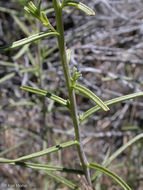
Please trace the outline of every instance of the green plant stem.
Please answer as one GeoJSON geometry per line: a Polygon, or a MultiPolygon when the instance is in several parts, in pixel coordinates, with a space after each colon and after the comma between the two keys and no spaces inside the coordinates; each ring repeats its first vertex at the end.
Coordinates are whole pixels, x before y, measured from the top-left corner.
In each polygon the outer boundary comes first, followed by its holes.
{"type": "Polygon", "coordinates": [[[87,168],[86,163],[88,163],[84,152],[81,140],[79,124],[78,120],[77,107],[76,103],[75,94],[73,89],[71,86],[71,82],[70,80],[71,76],[69,67],[67,59],[66,48],[64,37],[63,21],[62,16],[62,10],[60,0],[53,0],[54,10],[55,10],[56,22],[57,32],[60,34],[57,36],[59,49],[62,65],[63,69],[67,87],[69,96],[70,104],[70,109],[73,122],[74,125],[75,135],[76,140],[79,142],[79,145],[77,145],[77,148],[80,159],[83,169],[84,172],[89,185],[92,186],[91,182],[89,169],[87,168]]]}

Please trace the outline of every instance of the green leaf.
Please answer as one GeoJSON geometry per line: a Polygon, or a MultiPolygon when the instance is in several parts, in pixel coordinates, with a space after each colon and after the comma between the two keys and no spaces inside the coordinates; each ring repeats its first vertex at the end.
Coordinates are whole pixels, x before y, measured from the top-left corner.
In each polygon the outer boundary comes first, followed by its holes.
{"type": "Polygon", "coordinates": [[[87,14],[87,15],[91,16],[95,15],[95,12],[87,6],[84,4],[78,1],[74,0],[66,0],[64,1],[63,2],[62,7],[67,6],[71,6],[75,7],[80,10],[81,10],[87,14]]]}
{"type": "Polygon", "coordinates": [[[140,130],[142,129],[138,126],[124,126],[120,128],[122,129],[120,130],[127,131],[135,131],[133,130],[137,131],[135,130],[140,130]]]}
{"type": "Polygon", "coordinates": [[[83,172],[79,170],[68,169],[66,168],[58,167],[49,165],[41,164],[34,163],[22,162],[12,162],[14,163],[9,163],[11,164],[18,165],[23,167],[27,167],[38,170],[43,170],[45,173],[59,182],[61,182],[61,183],[66,185],[72,189],[75,189],[80,190],[80,188],[78,188],[78,186],[73,183],[72,182],[68,180],[63,177],[57,175],[52,172],[49,171],[55,171],[64,172],[78,174],[83,174],[83,172]]]}
{"type": "Polygon", "coordinates": [[[143,133],[141,134],[140,134],[133,138],[132,139],[122,146],[114,153],[109,157],[106,163],[108,165],[120,154],[127,148],[132,145],[132,144],[136,142],[142,138],[143,138],[143,133]]]}
{"type": "Polygon", "coordinates": [[[6,66],[11,67],[25,68],[24,67],[24,66],[16,64],[16,63],[4,61],[0,61],[0,66],[3,66],[8,67],[6,66]]]}
{"type": "Polygon", "coordinates": [[[41,6],[42,0],[39,0],[38,3],[37,8],[40,12],[41,9],[41,6]]]}
{"type": "Polygon", "coordinates": [[[6,13],[13,15],[18,15],[19,13],[19,12],[13,9],[9,9],[4,7],[0,7],[0,11],[6,13]]]}
{"type": "Polygon", "coordinates": [[[13,48],[17,48],[19,47],[35,41],[40,39],[44,39],[42,38],[54,35],[58,35],[58,33],[56,32],[52,32],[49,30],[50,31],[42,32],[38,33],[30,36],[21,40],[17,41],[3,47],[0,47],[0,52],[15,49],[13,48]]]}
{"type": "Polygon", "coordinates": [[[49,154],[50,153],[55,152],[64,148],[67,147],[75,145],[79,144],[78,143],[77,141],[71,141],[67,142],[51,147],[35,153],[33,153],[29,155],[25,156],[12,160],[7,159],[3,158],[0,158],[0,163],[9,163],[22,161],[38,157],[49,154]]]}
{"type": "Polygon", "coordinates": [[[16,74],[17,73],[13,72],[9,74],[8,74],[5,76],[1,78],[0,79],[0,83],[2,83],[14,77],[16,74]]]}
{"type": "Polygon", "coordinates": [[[49,28],[52,30],[50,31],[56,32],[56,31],[50,23],[45,13],[45,12],[40,10],[41,8],[40,9],[41,5],[41,1],[39,1],[37,8],[31,0],[28,4],[29,7],[26,7],[25,5],[24,10],[29,14],[30,14],[35,17],[42,22],[44,26],[49,28]]]}
{"type": "Polygon", "coordinates": [[[71,82],[71,86],[74,86],[77,81],[81,76],[82,78],[82,75],[80,71],[78,72],[76,67],[73,67],[72,78],[70,78],[71,82]]]}
{"type": "Polygon", "coordinates": [[[16,149],[21,146],[23,146],[23,145],[28,143],[34,139],[34,137],[31,137],[31,138],[23,141],[10,148],[0,152],[0,156],[2,156],[16,149]]]}
{"type": "Polygon", "coordinates": [[[44,11],[41,11],[41,16],[39,18],[40,21],[42,22],[44,26],[49,28],[52,30],[50,31],[56,32],[56,31],[49,21],[44,11]]]}
{"type": "MultiPolygon", "coordinates": [[[[27,7],[25,5],[24,9],[26,13],[27,12],[29,14],[31,14],[31,10],[27,7]]],[[[33,16],[33,13],[32,14],[33,16]]]]}
{"type": "Polygon", "coordinates": [[[67,106],[67,100],[63,99],[60,97],[53,94],[47,90],[48,91],[44,90],[33,88],[29,86],[22,86],[21,89],[32,93],[44,96],[50,98],[50,99],[55,101],[65,106],[67,106]]]}
{"type": "Polygon", "coordinates": [[[91,91],[85,87],[81,85],[77,84],[76,83],[73,87],[74,89],[79,91],[80,92],[81,92],[91,99],[93,101],[102,109],[105,111],[108,111],[110,109],[106,106],[108,105],[103,104],[105,103],[91,91]]]}
{"type": "Polygon", "coordinates": [[[27,26],[23,23],[25,22],[22,22],[18,16],[13,15],[13,18],[16,23],[19,27],[24,33],[26,36],[30,36],[30,33],[27,26]]]}
{"type": "MultiPolygon", "coordinates": [[[[103,103],[108,106],[121,102],[134,98],[136,98],[142,96],[143,96],[143,92],[137,92],[139,93],[135,93],[128,95],[127,95],[113,99],[109,100],[105,102],[103,103]]],[[[80,123],[85,119],[94,113],[100,110],[101,108],[99,106],[95,106],[93,107],[79,116],[79,121],[80,123]]]]}
{"type": "Polygon", "coordinates": [[[61,172],[70,173],[84,175],[84,172],[80,170],[70,169],[61,167],[55,166],[44,164],[37,163],[21,162],[12,162],[8,164],[23,166],[28,167],[34,169],[49,171],[57,171],[61,172]]]}
{"type": "MultiPolygon", "coordinates": [[[[8,74],[1,78],[0,79],[0,83],[2,83],[12,78],[16,75],[16,72],[12,72],[8,74]]],[[[30,72],[34,72],[35,70],[35,68],[24,68],[26,69],[22,69],[18,72],[20,73],[23,74],[21,73],[30,72]]],[[[1,65],[1,64],[0,63],[0,65],[1,65]]]]}
{"type": "Polygon", "coordinates": [[[63,177],[57,175],[51,172],[46,172],[47,175],[62,183],[63,184],[64,184],[71,188],[72,189],[77,190],[81,190],[79,187],[72,182],[68,180],[63,177]]]}
{"type": "MultiPolygon", "coordinates": [[[[8,107],[13,107],[26,106],[33,106],[38,105],[38,104],[31,101],[24,101],[20,102],[16,102],[8,103],[4,105],[0,106],[0,110],[4,109],[8,107]]],[[[39,106],[40,108],[40,105],[39,106]]]]}
{"type": "Polygon", "coordinates": [[[131,188],[125,183],[127,182],[125,182],[117,175],[113,172],[109,170],[98,164],[93,163],[89,163],[88,165],[87,163],[87,167],[97,170],[105,174],[110,177],[114,180],[125,190],[131,190],[131,188]]]}
{"type": "MultiPolygon", "coordinates": [[[[141,134],[140,134],[135,137],[122,146],[109,157],[104,163],[104,167],[106,167],[116,158],[126,149],[130,146],[135,143],[139,140],[143,138],[143,133],[141,134]]],[[[97,176],[95,173],[92,177],[92,181],[94,181],[97,176]]]]}
{"type": "MultiPolygon", "coordinates": [[[[6,163],[22,166],[28,167],[34,169],[42,170],[51,177],[60,182],[63,184],[64,184],[71,188],[71,189],[75,189],[80,190],[80,188],[76,187],[78,186],[68,180],[51,172],[48,171],[55,171],[66,172],[70,173],[83,174],[83,172],[79,170],[68,169],[60,167],[53,166],[49,165],[33,163],[24,162],[20,162],[22,161],[20,158],[15,160],[10,160],[2,158],[0,158],[0,163],[6,163]]],[[[65,145],[63,148],[66,147],[65,145]]],[[[62,145],[63,144],[59,145],[62,146],[62,145]]],[[[72,145],[74,144],[69,144],[72,145]]]]}
{"type": "MultiPolygon", "coordinates": [[[[100,186],[100,176],[103,174],[99,171],[96,171],[92,176],[91,180],[93,181],[91,182],[94,182],[96,178],[96,187],[100,186]]],[[[105,167],[106,167],[106,164],[105,164],[108,159],[110,155],[110,147],[107,151],[107,152],[102,163],[102,166],[105,167]]]]}
{"type": "Polygon", "coordinates": [[[29,7],[26,7],[25,5],[24,10],[29,14],[30,14],[39,19],[40,15],[40,6],[37,8],[31,0],[28,4],[29,7]]]}
{"type": "Polygon", "coordinates": [[[27,44],[21,48],[12,58],[14,59],[12,60],[17,60],[18,59],[26,53],[29,49],[30,44],[27,44]]]}
{"type": "Polygon", "coordinates": [[[67,60],[68,64],[69,64],[71,56],[72,50],[71,49],[67,49],[66,52],[67,56],[67,60]]]}
{"type": "Polygon", "coordinates": [[[50,23],[44,11],[41,11],[41,15],[43,20],[41,20],[41,21],[49,26],[50,24],[50,23]]]}
{"type": "Polygon", "coordinates": [[[15,107],[22,106],[33,106],[37,105],[37,104],[31,101],[24,101],[20,102],[13,102],[8,105],[10,107],[14,107],[17,106],[15,107]]]}

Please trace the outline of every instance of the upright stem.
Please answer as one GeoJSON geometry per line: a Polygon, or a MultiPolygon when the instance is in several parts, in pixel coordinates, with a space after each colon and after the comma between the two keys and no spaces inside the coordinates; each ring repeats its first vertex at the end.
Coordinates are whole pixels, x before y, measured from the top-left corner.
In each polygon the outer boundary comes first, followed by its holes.
{"type": "Polygon", "coordinates": [[[53,0],[54,10],[55,10],[56,22],[57,31],[59,34],[58,38],[57,36],[59,49],[62,65],[63,69],[67,87],[69,96],[70,104],[70,109],[73,122],[74,125],[75,135],[76,140],[78,141],[80,145],[78,147],[77,145],[78,152],[83,169],[84,172],[89,185],[91,186],[92,185],[91,182],[89,169],[86,166],[87,162],[88,163],[84,152],[81,140],[79,124],[78,120],[77,107],[74,90],[73,89],[71,86],[71,82],[70,80],[71,76],[69,66],[67,59],[66,48],[64,37],[64,32],[62,14],[62,10],[60,0],[53,0]]]}

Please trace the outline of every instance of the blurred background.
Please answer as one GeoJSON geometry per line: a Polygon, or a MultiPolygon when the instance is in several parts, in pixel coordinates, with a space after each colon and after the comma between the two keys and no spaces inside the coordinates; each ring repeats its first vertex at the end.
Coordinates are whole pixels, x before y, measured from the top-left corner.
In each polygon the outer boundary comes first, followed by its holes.
{"type": "MultiPolygon", "coordinates": [[[[35,152],[47,147],[74,139],[74,132],[72,123],[69,112],[67,109],[49,99],[30,93],[20,90],[21,85],[28,85],[37,88],[49,90],[59,96],[66,99],[68,95],[59,56],[57,44],[55,37],[48,37],[43,40],[12,50],[0,53],[0,157],[3,157],[12,159],[35,152]]],[[[63,15],[64,19],[65,36],[67,43],[67,47],[72,49],[70,68],[76,67],[82,72],[82,78],[79,79],[79,83],[85,85],[104,101],[132,93],[138,92],[143,90],[143,0],[80,0],[94,10],[96,14],[92,17],[86,15],[82,12],[74,8],[65,7],[63,15]]],[[[143,97],[117,104],[110,107],[110,111],[106,112],[100,111],[83,121],[81,125],[81,131],[85,152],[89,161],[95,161],[101,164],[110,152],[110,155],[136,135],[142,132],[143,128],[143,97]]],[[[25,14],[23,7],[27,4],[28,0],[0,0],[0,47],[38,32],[47,30],[39,22],[29,15],[25,14]]],[[[9,187],[9,189],[49,189],[47,190],[60,189],[64,190],[69,189],[41,172],[26,168],[17,166],[5,165],[0,165],[0,184],[27,184],[27,187],[9,187]]],[[[143,141],[139,141],[129,148],[112,162],[111,169],[126,181],[135,190],[143,190],[143,141]]],[[[39,162],[70,168],[81,168],[78,156],[74,148],[67,148],[57,153],[35,159],[39,162]]],[[[104,175],[94,184],[98,184],[98,188],[102,190],[120,190],[121,188],[113,181],[104,175]]],[[[93,102],[82,96],[76,95],[79,113],[80,114],[87,110],[95,105],[93,102]]],[[[53,26],[55,26],[55,18],[53,10],[52,1],[42,0],[42,7],[53,26]]],[[[70,174],[58,173],[80,184],[82,189],[87,189],[84,178],[70,174]]],[[[3,190],[8,189],[8,187],[1,186],[3,190]]],[[[34,0],[35,4],[39,1],[34,0]]]]}

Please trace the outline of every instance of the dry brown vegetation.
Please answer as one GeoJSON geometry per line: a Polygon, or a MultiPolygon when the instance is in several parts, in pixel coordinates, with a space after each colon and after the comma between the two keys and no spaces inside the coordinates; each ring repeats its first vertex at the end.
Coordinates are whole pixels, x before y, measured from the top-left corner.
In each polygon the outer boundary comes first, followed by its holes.
{"type": "MultiPolygon", "coordinates": [[[[142,91],[143,79],[143,0],[88,0],[90,1],[81,0],[97,12],[95,17],[89,17],[75,9],[68,9],[64,12],[65,34],[68,48],[72,48],[71,62],[70,67],[76,66],[81,71],[83,76],[78,82],[85,85],[105,101],[119,96],[142,91]]],[[[49,89],[64,98],[67,98],[67,92],[59,57],[56,41],[54,37],[40,41],[41,54],[40,61],[42,64],[42,84],[39,85],[37,77],[34,72],[28,72],[20,73],[21,67],[28,68],[32,67],[32,56],[35,63],[38,62],[37,45],[34,43],[28,47],[19,57],[18,53],[20,49],[6,52],[0,54],[0,157],[12,158],[13,159],[33,152],[40,151],[43,147],[47,147],[73,139],[74,135],[72,123],[69,112],[64,108],[46,97],[45,101],[47,113],[43,115],[43,99],[39,96],[20,90],[20,85],[29,85],[33,87],[41,87],[45,89],[49,89]],[[7,62],[13,63],[13,66],[3,64],[7,62]],[[16,103],[23,104],[25,101],[26,105],[20,105],[16,103]],[[46,126],[46,130],[43,130],[43,126],[46,126]],[[2,152],[6,150],[10,150],[7,152],[2,152]],[[17,148],[10,149],[17,146],[17,148]]],[[[83,139],[84,149],[89,161],[102,163],[109,149],[111,154],[118,148],[136,135],[142,132],[143,126],[143,105],[142,98],[138,98],[111,106],[110,111],[106,113],[102,111],[98,112],[83,122],[81,128],[81,132],[83,139]]],[[[0,46],[6,45],[12,41],[19,40],[27,35],[27,30],[30,34],[35,30],[43,30],[43,27],[38,25],[32,18],[27,18],[23,10],[22,0],[12,0],[10,1],[0,1],[0,46]],[[26,29],[20,26],[18,19],[25,24],[26,29]],[[17,13],[11,12],[9,10],[17,10],[17,13]],[[7,10],[2,9],[4,6],[7,10]]],[[[64,186],[48,177],[44,173],[23,167],[7,165],[0,165],[0,182],[2,185],[7,184],[28,184],[24,187],[14,187],[17,189],[42,189],[46,188],[49,190],[57,189],[67,190],[64,186]]],[[[142,190],[143,184],[143,156],[142,141],[140,141],[129,148],[116,159],[112,163],[113,170],[123,178],[135,190],[142,190]]],[[[80,169],[79,160],[76,151],[71,147],[56,153],[36,159],[40,162],[50,162],[54,165],[61,165],[67,168],[80,169]]],[[[103,175],[100,179],[101,190],[120,190],[120,188],[110,179],[103,175]]],[[[77,95],[77,101],[80,114],[95,104],[85,97],[77,95]]],[[[82,189],[88,189],[87,185],[84,178],[70,174],[58,173],[72,179],[76,182],[81,184],[82,189]]],[[[54,15],[52,11],[47,14],[54,26],[55,24],[54,15]]],[[[45,8],[49,5],[51,1],[44,1],[45,8]]],[[[7,190],[7,187],[2,186],[2,190],[7,190]]]]}

